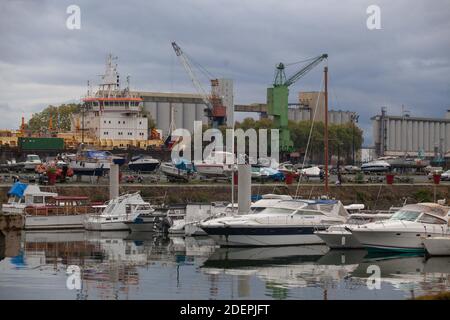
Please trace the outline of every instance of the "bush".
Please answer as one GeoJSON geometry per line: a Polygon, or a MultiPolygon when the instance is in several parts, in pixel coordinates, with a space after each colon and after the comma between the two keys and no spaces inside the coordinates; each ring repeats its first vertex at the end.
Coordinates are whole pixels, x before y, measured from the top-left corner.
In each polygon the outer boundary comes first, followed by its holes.
{"type": "Polygon", "coordinates": [[[430,190],[420,190],[413,194],[413,195],[415,199],[419,202],[432,202],[433,200],[433,196],[430,190]]]}
{"type": "Polygon", "coordinates": [[[355,183],[364,183],[364,174],[362,172],[358,172],[355,176],[355,183]]]}

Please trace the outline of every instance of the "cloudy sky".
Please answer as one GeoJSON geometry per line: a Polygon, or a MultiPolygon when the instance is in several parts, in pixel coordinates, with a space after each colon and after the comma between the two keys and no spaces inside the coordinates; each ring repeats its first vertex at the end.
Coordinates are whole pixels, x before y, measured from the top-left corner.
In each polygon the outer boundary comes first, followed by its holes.
{"type": "MultiPolygon", "coordinates": [[[[105,57],[110,52],[119,57],[119,70],[123,80],[130,74],[132,88],[147,91],[196,92],[172,49],[170,42],[175,40],[189,56],[216,76],[232,78],[235,82],[235,103],[265,102],[266,88],[272,83],[275,64],[280,61],[288,63],[298,61],[325,53],[329,53],[330,97],[330,108],[357,111],[360,115],[360,125],[365,131],[366,144],[371,144],[371,130],[370,117],[378,113],[381,106],[387,106],[390,113],[400,115],[402,103],[415,116],[443,117],[445,110],[450,107],[450,0],[419,1],[398,0],[394,1],[352,0],[338,2],[329,0],[307,1],[291,0],[162,0],[106,1],[37,1],[3,0],[0,4],[0,128],[18,128],[21,116],[29,117],[49,104],[78,101],[85,92],[87,79],[96,83],[104,68],[105,57]],[[77,4],[81,10],[81,30],[71,30],[66,27],[67,6],[77,4]],[[369,30],[366,25],[368,5],[377,4],[381,10],[381,30],[369,30]]],[[[290,101],[295,102],[298,91],[319,90],[321,84],[322,66],[316,68],[290,88],[290,101]]],[[[294,65],[287,69],[288,76],[300,66],[294,65]]]]}

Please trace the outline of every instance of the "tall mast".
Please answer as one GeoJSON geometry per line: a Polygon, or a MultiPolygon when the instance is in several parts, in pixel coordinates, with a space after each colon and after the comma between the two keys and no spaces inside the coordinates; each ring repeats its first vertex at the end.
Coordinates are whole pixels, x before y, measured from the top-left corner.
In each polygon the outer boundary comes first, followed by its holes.
{"type": "Polygon", "coordinates": [[[324,90],[325,108],[324,117],[325,117],[324,121],[325,125],[324,132],[324,154],[325,160],[324,158],[325,164],[324,174],[325,180],[325,192],[327,196],[329,191],[328,180],[328,87],[327,89],[328,83],[328,68],[326,65],[324,68],[324,90]]]}

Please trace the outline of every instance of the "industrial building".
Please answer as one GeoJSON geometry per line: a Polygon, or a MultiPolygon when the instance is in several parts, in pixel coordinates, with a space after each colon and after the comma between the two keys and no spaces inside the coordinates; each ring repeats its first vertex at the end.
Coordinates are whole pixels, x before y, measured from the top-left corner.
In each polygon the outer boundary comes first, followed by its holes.
{"type": "MultiPolygon", "coordinates": [[[[202,121],[203,124],[208,124],[208,119],[205,112],[206,105],[203,98],[200,94],[178,93],[143,92],[134,92],[143,99],[143,108],[151,117],[156,123],[156,127],[162,131],[163,136],[167,136],[172,129],[177,128],[184,128],[192,132],[194,127],[194,121],[202,121]]],[[[234,107],[233,84],[232,80],[228,79],[218,79],[218,93],[226,110],[226,122],[228,126],[232,126],[234,119],[234,107]]]]}
{"type": "MultiPolygon", "coordinates": [[[[324,122],[325,118],[325,99],[324,92],[312,91],[314,92],[299,92],[299,105],[295,107],[291,106],[289,109],[289,119],[295,121],[312,120],[324,122]]],[[[357,112],[337,110],[328,110],[328,122],[332,124],[344,124],[353,122],[357,122],[358,117],[357,112]]]]}
{"type": "Polygon", "coordinates": [[[413,117],[408,114],[404,114],[400,116],[392,116],[387,114],[386,108],[382,108],[381,114],[371,118],[373,126],[374,143],[377,156],[401,156],[405,155],[416,156],[422,156],[430,158],[437,157],[450,157],[450,110],[447,110],[445,117],[441,118],[427,118],[413,117]]]}
{"type": "Polygon", "coordinates": [[[201,96],[196,94],[176,93],[136,92],[143,100],[143,110],[149,114],[156,124],[156,128],[161,130],[163,136],[167,136],[172,129],[181,128],[185,128],[192,132],[194,127],[194,121],[201,121],[205,124],[209,123],[205,113],[206,104],[203,101],[201,96]]]}

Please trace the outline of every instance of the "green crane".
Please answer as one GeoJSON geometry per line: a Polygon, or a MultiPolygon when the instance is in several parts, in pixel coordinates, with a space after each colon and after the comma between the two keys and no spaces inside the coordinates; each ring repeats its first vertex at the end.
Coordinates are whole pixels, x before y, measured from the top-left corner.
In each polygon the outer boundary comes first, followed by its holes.
{"type": "Polygon", "coordinates": [[[288,79],[286,79],[285,70],[285,66],[283,63],[279,63],[276,67],[276,71],[273,86],[267,89],[267,110],[269,115],[273,116],[274,126],[280,129],[280,147],[281,151],[288,152],[292,151],[293,147],[293,143],[290,137],[290,133],[288,127],[288,99],[289,91],[288,87],[297,81],[322,61],[328,57],[328,54],[323,54],[314,58],[305,66],[288,79]]]}

